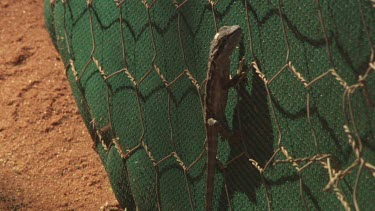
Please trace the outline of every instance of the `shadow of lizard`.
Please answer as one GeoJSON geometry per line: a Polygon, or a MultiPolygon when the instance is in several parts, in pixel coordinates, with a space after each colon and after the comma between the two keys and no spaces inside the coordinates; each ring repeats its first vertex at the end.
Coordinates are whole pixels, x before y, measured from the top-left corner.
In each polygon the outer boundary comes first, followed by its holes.
{"type": "MultiPolygon", "coordinates": [[[[231,145],[230,153],[228,160],[231,160],[243,152],[249,157],[257,161],[260,166],[264,166],[273,154],[274,150],[273,145],[274,138],[273,134],[270,110],[267,101],[267,94],[265,86],[262,80],[253,72],[253,76],[251,92],[250,94],[245,87],[249,85],[248,80],[242,80],[237,86],[237,90],[238,100],[234,109],[234,116],[232,124],[234,134],[240,134],[240,143],[231,145]]],[[[224,171],[224,176],[228,191],[228,197],[225,188],[222,189],[220,199],[220,208],[225,209],[228,207],[228,200],[232,201],[233,197],[236,192],[244,193],[250,201],[256,203],[256,191],[261,185],[261,178],[259,172],[250,162],[246,156],[242,156],[226,167],[224,171]]]]}

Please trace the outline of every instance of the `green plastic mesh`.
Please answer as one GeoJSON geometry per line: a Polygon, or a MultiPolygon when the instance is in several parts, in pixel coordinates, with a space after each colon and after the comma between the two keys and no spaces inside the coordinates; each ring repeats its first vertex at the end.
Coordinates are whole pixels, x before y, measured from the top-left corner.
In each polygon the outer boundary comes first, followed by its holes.
{"type": "Polygon", "coordinates": [[[63,60],[74,97],[110,179],[113,190],[121,206],[131,210],[203,210],[205,202],[206,160],[204,120],[202,110],[209,45],[219,27],[226,25],[240,25],[243,30],[242,41],[231,57],[231,75],[235,73],[241,58],[245,58],[247,78],[230,90],[226,113],[227,125],[240,141],[220,140],[217,158],[220,162],[215,177],[213,210],[318,210],[355,209],[370,210],[375,204],[375,134],[375,116],[374,112],[375,88],[374,59],[375,9],[370,1],[276,0],[263,1],[237,0],[206,1],[196,0],[144,0],[128,1],[82,0],[45,0],[45,20],[51,37],[63,60]]]}

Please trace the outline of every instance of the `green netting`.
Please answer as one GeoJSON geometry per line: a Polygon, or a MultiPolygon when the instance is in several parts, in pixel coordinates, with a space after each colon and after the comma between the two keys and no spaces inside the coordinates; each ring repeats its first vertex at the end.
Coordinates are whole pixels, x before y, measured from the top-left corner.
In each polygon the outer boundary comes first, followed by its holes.
{"type": "Polygon", "coordinates": [[[152,1],[56,0],[45,0],[46,25],[66,67],[66,73],[79,109],[105,167],[115,194],[121,206],[133,210],[204,210],[206,177],[205,130],[202,110],[209,46],[218,28],[224,25],[240,25],[243,30],[242,42],[232,56],[231,72],[233,76],[242,57],[246,58],[247,79],[230,90],[226,114],[228,126],[239,139],[236,143],[224,140],[219,142],[218,159],[221,163],[215,176],[214,199],[214,210],[335,210],[340,208],[370,210],[375,204],[375,143],[374,132],[375,68],[373,43],[375,38],[375,9],[368,0],[348,1],[281,1],[245,1],[156,0],[152,1]]]}

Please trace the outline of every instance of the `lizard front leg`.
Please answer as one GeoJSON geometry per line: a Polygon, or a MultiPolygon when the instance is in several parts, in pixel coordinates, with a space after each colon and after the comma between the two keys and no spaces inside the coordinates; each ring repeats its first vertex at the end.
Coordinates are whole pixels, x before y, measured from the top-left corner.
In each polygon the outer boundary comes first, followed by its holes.
{"type": "Polygon", "coordinates": [[[245,59],[244,57],[240,60],[239,65],[239,66],[234,77],[230,78],[229,80],[224,86],[225,89],[228,89],[235,86],[246,77],[247,71],[248,70],[244,70],[244,65],[245,59]]]}

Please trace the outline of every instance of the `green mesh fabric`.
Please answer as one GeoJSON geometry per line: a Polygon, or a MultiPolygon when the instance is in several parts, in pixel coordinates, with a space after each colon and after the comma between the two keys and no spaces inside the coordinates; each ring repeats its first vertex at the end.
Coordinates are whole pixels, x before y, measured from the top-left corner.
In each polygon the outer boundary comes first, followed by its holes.
{"type": "Polygon", "coordinates": [[[220,162],[215,177],[213,210],[320,210],[355,209],[370,210],[375,201],[375,151],[375,111],[375,76],[374,72],[375,10],[369,0],[347,1],[275,1],[244,1],[224,0],[215,2],[198,0],[110,1],[101,0],[57,1],[45,0],[45,17],[47,29],[66,66],[66,74],[78,107],[110,179],[113,190],[121,206],[130,210],[203,210],[205,202],[206,162],[205,143],[206,137],[202,111],[209,46],[218,28],[224,25],[240,25],[243,30],[242,41],[231,57],[231,75],[235,73],[241,58],[246,58],[244,69],[248,71],[247,77],[230,90],[226,113],[227,125],[238,140],[220,140],[217,158],[220,162]]]}

